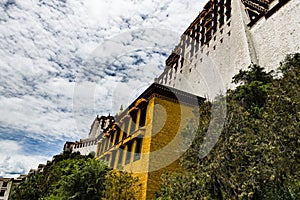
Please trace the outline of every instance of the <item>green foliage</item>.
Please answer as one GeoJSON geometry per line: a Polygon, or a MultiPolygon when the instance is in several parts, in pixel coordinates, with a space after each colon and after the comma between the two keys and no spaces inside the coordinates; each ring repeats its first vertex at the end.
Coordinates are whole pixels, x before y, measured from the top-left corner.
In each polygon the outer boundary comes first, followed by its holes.
{"type": "Polygon", "coordinates": [[[272,74],[273,72],[274,71],[269,72],[265,72],[263,68],[257,65],[254,64],[249,66],[247,71],[241,69],[238,74],[233,77],[233,83],[242,83],[245,85],[252,83],[253,81],[257,81],[262,83],[264,84],[272,82],[273,78],[272,74]]]}
{"type": "Polygon", "coordinates": [[[184,172],[164,175],[162,189],[156,198],[161,199],[247,199],[279,199],[289,199],[293,200],[300,199],[300,101],[300,57],[298,53],[293,56],[289,55],[281,65],[280,69],[283,76],[279,79],[274,79],[260,67],[256,66],[250,67],[250,71],[241,71],[235,78],[235,82],[244,82],[235,90],[229,91],[227,98],[227,118],[218,142],[210,153],[201,160],[198,155],[207,131],[210,121],[215,120],[211,118],[211,107],[209,103],[203,104],[200,110],[200,125],[197,131],[197,135],[190,148],[183,157],[181,161],[184,172]]]}
{"type": "Polygon", "coordinates": [[[14,188],[12,199],[18,200],[20,199],[24,200],[29,199],[37,200],[43,194],[44,190],[44,189],[42,186],[44,181],[44,177],[42,174],[38,174],[34,176],[32,176],[21,183],[18,187],[14,188]]]}
{"type": "Polygon", "coordinates": [[[281,73],[283,73],[284,76],[291,77],[291,76],[295,77],[299,77],[299,69],[300,57],[300,53],[297,53],[293,55],[292,54],[287,56],[285,60],[281,63],[279,69],[281,73]]]}
{"type": "Polygon", "coordinates": [[[71,164],[68,167],[66,160],[68,160],[71,162],[75,160],[79,160],[84,158],[86,157],[81,156],[77,153],[73,153],[75,154],[66,154],[54,156],[54,157],[53,161],[46,165],[43,172],[34,174],[27,176],[29,177],[17,187],[14,189],[12,198],[15,199],[28,199],[37,200],[39,199],[46,194],[52,191],[53,187],[53,184],[57,182],[64,172],[65,174],[64,170],[59,170],[61,169],[70,168],[71,164]]]}
{"type": "Polygon", "coordinates": [[[263,111],[263,107],[267,98],[267,95],[272,86],[273,79],[272,75],[273,71],[266,73],[263,68],[257,65],[250,65],[248,71],[240,70],[238,74],[233,77],[233,83],[244,83],[239,86],[233,91],[229,91],[230,95],[229,98],[236,100],[235,102],[239,104],[249,111],[253,117],[257,118],[260,117],[263,111]]]}
{"type": "MultiPolygon", "coordinates": [[[[78,200],[87,199],[91,200],[108,199],[109,193],[112,192],[109,187],[124,189],[126,191],[128,190],[128,186],[132,186],[137,183],[138,180],[127,173],[117,173],[108,168],[107,165],[94,159],[90,156],[83,156],[77,153],[65,153],[65,154],[54,156],[53,161],[46,165],[43,171],[30,176],[23,182],[19,186],[14,189],[12,199],[21,200],[57,200],[55,199],[64,200],[78,200]],[[113,178],[120,180],[112,183],[113,178]]],[[[136,195],[135,190],[130,191],[130,197],[136,195]]]]}
{"type": "Polygon", "coordinates": [[[57,197],[62,200],[66,200],[71,199],[75,200],[86,199],[94,200],[99,199],[103,196],[104,192],[105,182],[105,177],[109,170],[107,166],[100,162],[90,158],[84,162],[81,163],[81,159],[79,162],[68,162],[67,168],[64,168],[65,172],[54,186],[55,186],[56,190],[53,190],[53,194],[51,194],[51,198],[57,197]],[[55,194],[55,196],[52,195],[55,194]]]}
{"type": "Polygon", "coordinates": [[[105,190],[105,194],[103,200],[131,200],[140,199],[139,197],[140,193],[141,185],[139,182],[137,177],[133,178],[130,174],[126,172],[118,171],[113,170],[107,174],[106,181],[105,190]]]}

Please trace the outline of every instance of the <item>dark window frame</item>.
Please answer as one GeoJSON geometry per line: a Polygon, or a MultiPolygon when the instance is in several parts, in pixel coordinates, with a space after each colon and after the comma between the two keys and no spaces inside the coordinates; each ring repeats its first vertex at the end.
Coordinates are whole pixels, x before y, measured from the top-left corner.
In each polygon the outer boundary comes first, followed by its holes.
{"type": "Polygon", "coordinates": [[[136,144],[134,156],[133,162],[134,161],[140,160],[141,156],[141,152],[142,146],[143,138],[136,138],[136,144]]]}
{"type": "Polygon", "coordinates": [[[1,190],[0,193],[0,197],[4,197],[5,195],[5,191],[7,190],[1,190]]]}
{"type": "Polygon", "coordinates": [[[129,164],[131,160],[131,158],[133,142],[129,142],[127,145],[128,149],[127,147],[126,153],[125,164],[129,164]]]}
{"type": "Polygon", "coordinates": [[[2,185],[2,187],[7,187],[8,186],[8,182],[6,181],[4,181],[2,185]]]}

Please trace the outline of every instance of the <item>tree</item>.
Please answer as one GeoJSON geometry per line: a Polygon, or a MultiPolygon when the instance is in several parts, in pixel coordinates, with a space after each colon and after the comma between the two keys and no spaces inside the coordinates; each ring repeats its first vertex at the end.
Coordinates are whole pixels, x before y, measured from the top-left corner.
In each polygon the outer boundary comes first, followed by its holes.
{"type": "Polygon", "coordinates": [[[76,200],[86,199],[93,200],[97,200],[102,198],[104,194],[106,174],[110,171],[108,167],[101,162],[97,161],[94,159],[89,158],[89,159],[82,163],[70,162],[67,168],[65,168],[65,172],[70,171],[70,173],[65,173],[54,186],[55,186],[56,190],[54,190],[50,197],[52,198],[56,197],[62,200],[67,200],[71,199],[76,200]]]}
{"type": "Polygon", "coordinates": [[[83,156],[77,153],[70,154],[65,154],[54,156],[53,161],[47,164],[42,171],[32,175],[29,175],[24,182],[14,189],[12,199],[29,199],[33,200],[46,199],[68,199],[72,196],[76,197],[78,190],[82,196],[86,195],[91,197],[99,195],[102,191],[104,187],[104,183],[100,183],[99,179],[105,180],[105,177],[109,170],[104,164],[93,159],[89,156],[83,156]],[[67,198],[65,195],[71,195],[67,198]],[[78,181],[79,185],[75,185],[78,181]]]}
{"type": "Polygon", "coordinates": [[[96,160],[90,156],[83,156],[77,153],[65,153],[63,154],[54,156],[54,160],[46,165],[42,172],[31,175],[23,182],[14,189],[12,199],[21,200],[25,199],[36,200],[53,200],[57,199],[61,200],[68,199],[78,200],[85,199],[93,200],[108,199],[112,199],[117,195],[122,199],[138,199],[136,197],[139,190],[138,179],[131,176],[131,174],[123,172],[116,172],[111,169],[104,163],[96,160]],[[122,192],[116,192],[115,189],[122,192]]]}
{"type": "Polygon", "coordinates": [[[210,153],[205,158],[200,159],[198,154],[209,123],[210,108],[207,103],[202,105],[200,109],[200,125],[197,131],[197,135],[190,148],[182,157],[181,162],[184,172],[173,174],[167,174],[163,177],[164,181],[160,192],[157,197],[161,199],[268,199],[300,199],[300,131],[300,75],[300,63],[299,54],[287,57],[280,67],[283,74],[282,78],[276,79],[269,77],[270,74],[265,72],[258,67],[250,67],[250,71],[240,71],[239,75],[235,76],[235,80],[244,82],[237,89],[229,92],[227,98],[227,118],[218,142],[210,153]],[[261,110],[258,115],[253,112],[253,106],[261,110]],[[255,93],[256,89],[263,93],[255,93]],[[256,100],[257,95],[260,101],[256,100]],[[267,89],[261,88],[267,86],[267,89]]]}
{"type": "Polygon", "coordinates": [[[273,71],[265,72],[263,68],[257,65],[250,65],[247,71],[240,70],[238,74],[233,77],[233,83],[242,83],[242,85],[239,85],[230,96],[232,98],[246,109],[255,117],[259,117],[262,112],[262,109],[265,103],[267,96],[267,94],[270,89],[272,85],[273,79],[273,71]]]}
{"type": "Polygon", "coordinates": [[[112,170],[107,174],[106,178],[105,189],[105,193],[103,199],[104,200],[136,200],[140,199],[139,195],[140,195],[141,184],[140,184],[138,179],[137,177],[133,177],[127,172],[112,170]]]}

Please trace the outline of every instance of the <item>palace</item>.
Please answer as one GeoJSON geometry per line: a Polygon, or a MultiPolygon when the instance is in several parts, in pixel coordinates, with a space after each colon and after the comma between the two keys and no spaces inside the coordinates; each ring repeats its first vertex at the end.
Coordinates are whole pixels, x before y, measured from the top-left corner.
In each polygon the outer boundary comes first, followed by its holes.
{"type": "MultiPolygon", "coordinates": [[[[142,184],[141,197],[138,199],[152,199],[159,186],[161,176],[166,170],[175,171],[179,169],[179,159],[181,155],[186,149],[183,149],[186,145],[181,134],[184,129],[192,119],[196,119],[199,106],[206,99],[175,89],[154,83],[146,90],[126,109],[121,111],[114,117],[97,116],[93,123],[90,134],[92,132],[99,136],[92,143],[97,140],[97,145],[95,157],[99,160],[105,161],[111,168],[132,172],[134,176],[138,176],[142,184]]],[[[86,151],[89,145],[78,142],[73,143],[67,142],[65,147],[72,147],[72,151],[86,151]]]]}
{"type": "Polygon", "coordinates": [[[300,1],[296,0],[209,0],[197,17],[190,25],[181,37],[180,41],[166,61],[166,66],[164,71],[149,88],[148,88],[125,110],[121,109],[117,116],[97,116],[91,127],[88,139],[84,139],[77,142],[66,142],[64,149],[68,149],[86,154],[94,152],[97,159],[104,161],[112,168],[132,172],[134,176],[138,176],[142,184],[141,199],[150,199],[154,197],[154,193],[159,190],[161,176],[166,170],[171,171],[180,170],[178,160],[185,149],[185,142],[181,133],[195,116],[195,112],[201,103],[205,101],[205,97],[212,99],[221,92],[226,92],[227,89],[235,87],[231,82],[232,77],[241,69],[245,69],[251,64],[258,64],[270,70],[277,68],[287,54],[299,52],[300,48],[299,41],[300,35],[300,1]]]}
{"type": "Polygon", "coordinates": [[[251,63],[260,65],[268,70],[276,69],[287,54],[295,53],[300,51],[299,39],[300,35],[300,18],[299,20],[300,1],[296,0],[210,0],[207,3],[194,21],[190,25],[183,34],[179,43],[174,49],[166,61],[166,66],[164,71],[156,80],[155,82],[176,88],[200,96],[204,96],[213,99],[220,91],[225,93],[227,89],[235,87],[231,82],[232,78],[241,69],[246,69],[251,63]]]}

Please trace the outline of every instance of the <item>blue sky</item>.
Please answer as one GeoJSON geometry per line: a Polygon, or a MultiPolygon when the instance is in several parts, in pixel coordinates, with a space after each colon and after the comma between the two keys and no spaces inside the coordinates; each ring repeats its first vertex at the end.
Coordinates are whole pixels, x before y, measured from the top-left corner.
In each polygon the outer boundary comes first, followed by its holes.
{"type": "Polygon", "coordinates": [[[90,126],[95,116],[110,113],[114,115],[122,104],[126,106],[140,93],[163,71],[165,59],[177,43],[181,34],[195,18],[205,2],[200,0],[67,0],[0,0],[0,125],[0,176],[7,177],[14,177],[20,174],[27,173],[30,168],[36,168],[39,163],[44,163],[54,155],[60,153],[66,140],[72,141],[87,137],[90,126]]]}

